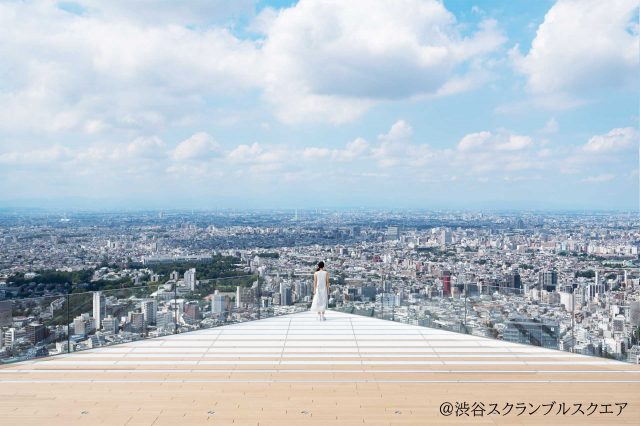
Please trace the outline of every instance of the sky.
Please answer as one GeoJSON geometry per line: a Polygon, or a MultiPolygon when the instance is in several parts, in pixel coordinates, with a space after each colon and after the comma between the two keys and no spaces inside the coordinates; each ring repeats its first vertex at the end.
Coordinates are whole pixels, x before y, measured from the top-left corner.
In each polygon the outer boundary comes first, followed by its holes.
{"type": "Polygon", "coordinates": [[[640,43],[637,0],[482,1],[452,0],[305,0],[297,1],[213,0],[114,0],[106,1],[0,0],[0,207],[113,208],[367,208],[592,210],[639,210],[639,108],[640,43]]]}

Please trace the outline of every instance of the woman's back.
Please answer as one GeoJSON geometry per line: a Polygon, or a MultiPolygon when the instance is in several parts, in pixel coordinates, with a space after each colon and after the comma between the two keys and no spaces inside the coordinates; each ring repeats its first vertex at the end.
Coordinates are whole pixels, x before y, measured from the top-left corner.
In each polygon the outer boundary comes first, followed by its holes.
{"type": "Polygon", "coordinates": [[[322,270],[315,272],[318,291],[321,291],[326,292],[326,284],[327,272],[323,270],[322,270]]]}

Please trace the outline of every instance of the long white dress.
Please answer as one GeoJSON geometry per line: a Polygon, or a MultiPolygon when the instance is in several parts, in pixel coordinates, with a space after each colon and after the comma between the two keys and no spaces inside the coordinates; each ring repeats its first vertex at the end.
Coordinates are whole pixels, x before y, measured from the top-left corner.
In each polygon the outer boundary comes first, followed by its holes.
{"type": "Polygon", "coordinates": [[[327,272],[322,270],[315,273],[317,281],[317,286],[315,294],[314,294],[310,311],[315,312],[322,312],[326,310],[328,303],[328,295],[326,283],[327,281],[327,272]]]}

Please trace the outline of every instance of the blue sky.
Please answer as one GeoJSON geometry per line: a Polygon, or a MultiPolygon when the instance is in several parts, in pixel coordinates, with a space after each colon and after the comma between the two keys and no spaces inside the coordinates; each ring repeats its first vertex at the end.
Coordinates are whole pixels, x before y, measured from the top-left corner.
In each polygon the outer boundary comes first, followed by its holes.
{"type": "Polygon", "coordinates": [[[263,1],[78,0],[61,2],[0,0],[0,202],[0,206],[168,208],[372,207],[411,208],[606,209],[637,210],[639,193],[638,158],[638,6],[634,0],[480,1],[445,0],[263,1]]]}

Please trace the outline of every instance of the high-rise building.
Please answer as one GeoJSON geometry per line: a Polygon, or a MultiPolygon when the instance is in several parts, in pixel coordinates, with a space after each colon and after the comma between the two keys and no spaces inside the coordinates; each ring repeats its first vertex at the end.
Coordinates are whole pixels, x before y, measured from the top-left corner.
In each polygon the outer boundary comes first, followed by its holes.
{"type": "Polygon", "coordinates": [[[254,289],[245,287],[237,286],[236,289],[236,294],[235,307],[240,308],[249,305],[254,304],[255,300],[254,289]]]}
{"type": "Polygon", "coordinates": [[[179,272],[174,270],[174,271],[171,272],[169,276],[170,280],[177,281],[178,281],[180,276],[179,272]]]}
{"type": "Polygon", "coordinates": [[[442,272],[443,292],[443,296],[448,297],[446,296],[451,296],[451,272],[447,270],[446,270],[442,272]]]}
{"type": "Polygon", "coordinates": [[[629,311],[630,325],[633,327],[640,327],[640,301],[633,301],[628,305],[630,306],[629,311]]]}
{"type": "Polygon", "coordinates": [[[146,299],[141,302],[141,310],[144,316],[144,319],[147,325],[155,325],[156,323],[157,302],[156,299],[146,299]]]}
{"type": "Polygon", "coordinates": [[[79,317],[74,318],[73,325],[74,330],[74,334],[79,335],[86,335],[89,331],[86,325],[85,317],[81,316],[77,316],[79,317]]]}
{"type": "Polygon", "coordinates": [[[175,313],[170,311],[158,311],[156,314],[156,325],[159,330],[170,330],[174,328],[175,322],[175,313]]]}
{"type": "Polygon", "coordinates": [[[292,291],[291,287],[287,286],[285,287],[281,287],[282,289],[281,294],[280,292],[281,298],[281,305],[288,306],[293,304],[292,295],[292,291]]]}
{"type": "Polygon", "coordinates": [[[102,330],[105,334],[106,333],[118,334],[118,330],[119,328],[118,323],[118,319],[113,317],[109,315],[102,320],[102,330]]]}
{"type": "Polygon", "coordinates": [[[10,327],[12,324],[12,302],[9,300],[0,301],[0,327],[10,327]]]}
{"type": "Polygon", "coordinates": [[[199,306],[197,301],[190,301],[185,303],[184,310],[184,318],[187,323],[191,324],[195,323],[201,319],[201,315],[199,306]]]}
{"type": "Polygon", "coordinates": [[[227,297],[219,293],[216,289],[212,298],[212,312],[215,314],[220,314],[226,312],[227,308],[227,304],[226,301],[227,297]]]}
{"type": "Polygon", "coordinates": [[[385,240],[391,241],[394,240],[398,240],[399,238],[399,228],[396,226],[388,226],[385,235],[385,240]]]}
{"type": "Polygon", "coordinates": [[[26,325],[26,334],[28,339],[32,344],[36,344],[42,341],[46,338],[46,334],[47,330],[44,324],[39,323],[35,322],[32,322],[26,325]]]}
{"type": "Polygon", "coordinates": [[[441,247],[445,247],[449,246],[452,242],[452,237],[451,232],[447,229],[443,229],[440,234],[439,237],[439,244],[441,247]]]}
{"type": "Polygon", "coordinates": [[[381,305],[383,309],[384,308],[390,308],[395,306],[399,306],[399,299],[396,294],[390,293],[383,293],[376,295],[376,303],[381,305]]]}
{"type": "Polygon", "coordinates": [[[196,287],[196,269],[194,268],[190,268],[192,269],[187,270],[184,275],[184,284],[187,289],[191,291],[194,291],[196,287]]]}
{"type": "Polygon", "coordinates": [[[539,273],[539,285],[541,290],[545,290],[549,292],[555,291],[558,283],[558,276],[556,270],[546,270],[539,273]]]}
{"type": "Polygon", "coordinates": [[[146,328],[145,325],[144,314],[141,312],[130,312],[129,315],[130,331],[134,333],[144,333],[146,328]]]}
{"type": "Polygon", "coordinates": [[[377,290],[375,286],[371,285],[366,285],[362,287],[362,296],[364,300],[375,300],[376,294],[377,294],[377,290]]]}
{"type": "Polygon", "coordinates": [[[17,335],[16,329],[12,327],[4,331],[3,341],[4,347],[11,348],[12,348],[16,341],[17,335]]]}
{"type": "Polygon", "coordinates": [[[522,287],[521,277],[519,273],[519,272],[516,271],[509,275],[509,287],[513,289],[521,289],[522,287]]]}
{"type": "Polygon", "coordinates": [[[503,339],[506,341],[524,344],[539,346],[552,349],[559,349],[559,326],[557,323],[545,322],[529,319],[514,319],[507,321],[505,329],[503,333],[503,339]]]}
{"type": "Polygon", "coordinates": [[[105,316],[105,299],[101,291],[94,291],[93,294],[93,315],[94,327],[96,330],[100,330],[102,320],[105,316]]]}
{"type": "Polygon", "coordinates": [[[624,331],[625,319],[624,315],[619,314],[614,317],[612,323],[612,331],[615,332],[622,332],[624,331]]]}

